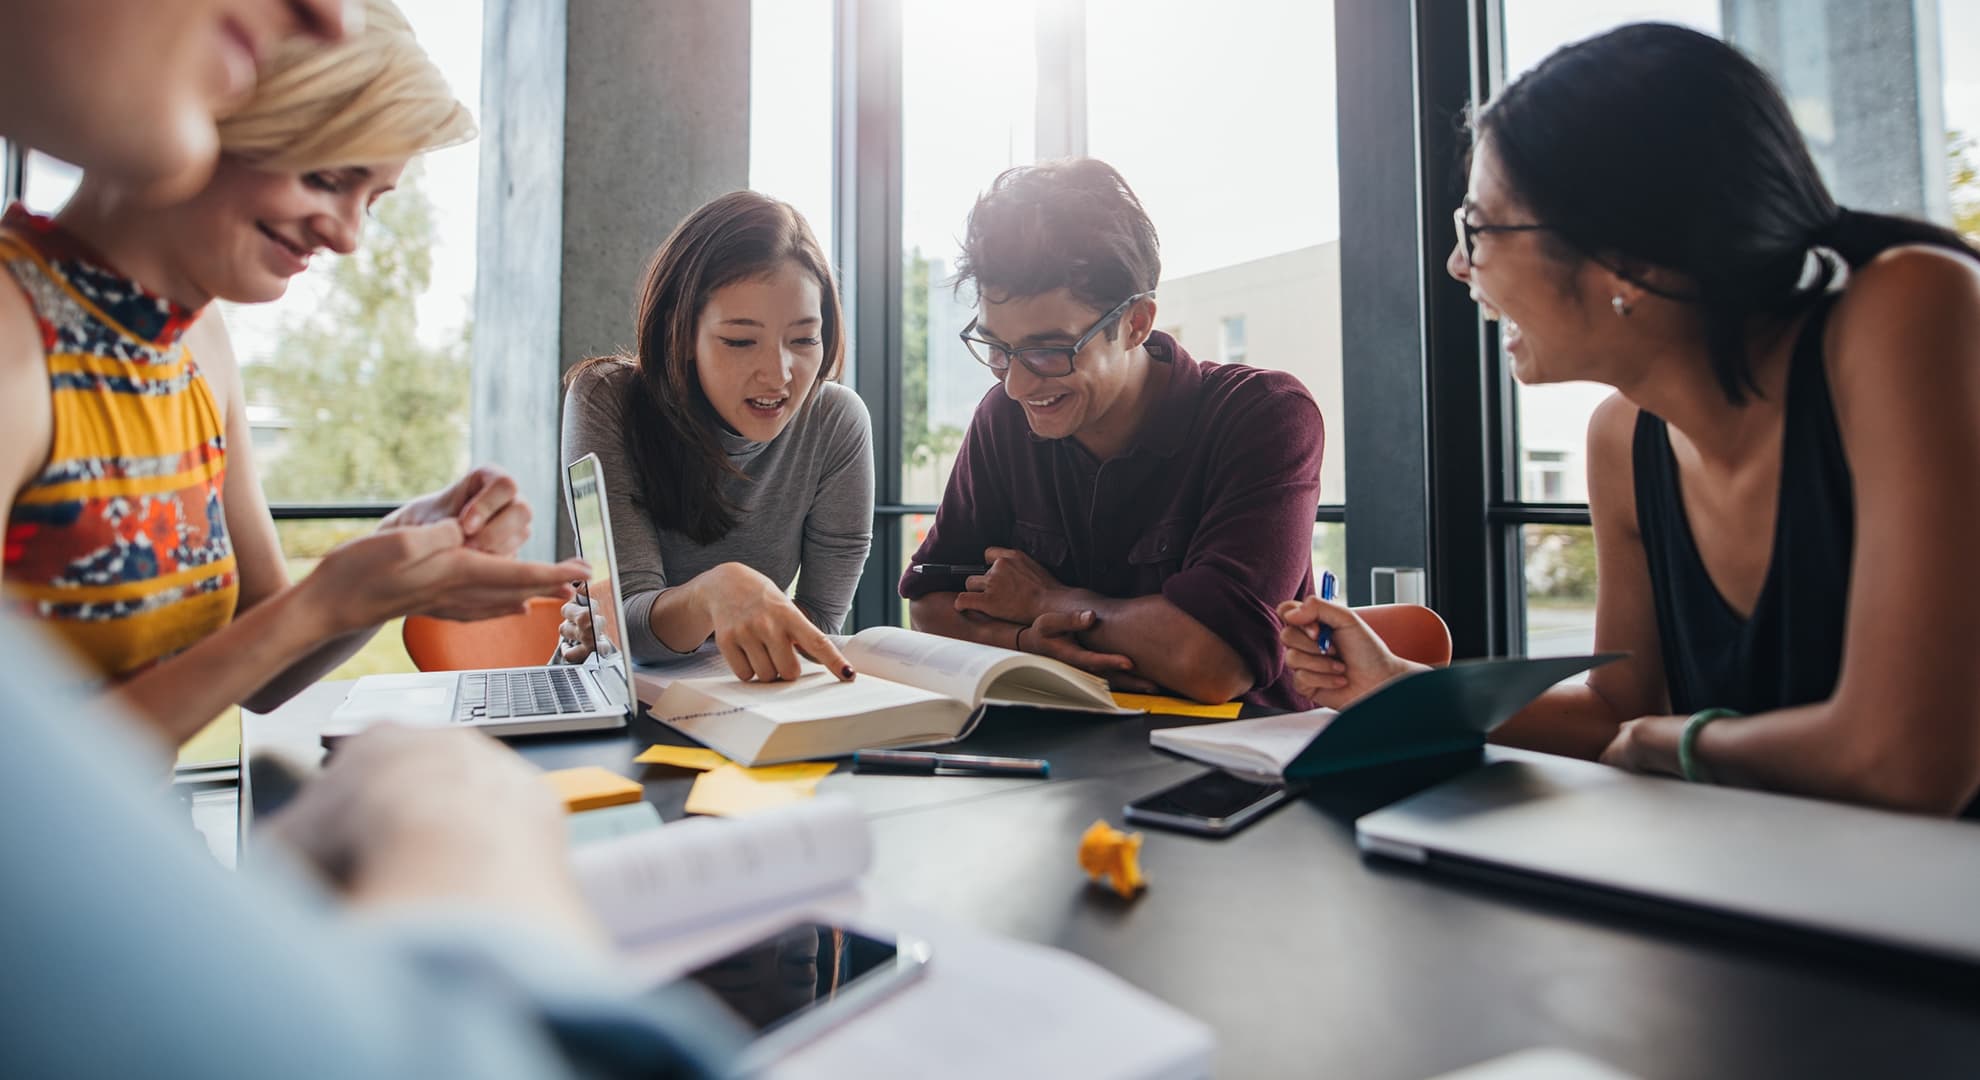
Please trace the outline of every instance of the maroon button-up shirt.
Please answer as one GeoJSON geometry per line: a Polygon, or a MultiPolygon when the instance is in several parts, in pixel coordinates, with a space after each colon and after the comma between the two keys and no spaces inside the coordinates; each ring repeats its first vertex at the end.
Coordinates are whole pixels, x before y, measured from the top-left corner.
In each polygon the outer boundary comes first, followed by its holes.
{"type": "MultiPolygon", "coordinates": [[[[973,418],[934,523],[911,563],[979,563],[988,546],[1018,547],[1064,583],[1119,599],[1159,594],[1229,644],[1245,662],[1255,681],[1244,702],[1283,708],[1305,708],[1284,665],[1275,605],[1313,592],[1311,549],[1324,439],[1323,422],[1315,401],[1294,375],[1240,365],[1198,363],[1167,334],[1155,332],[1146,344],[1151,360],[1175,365],[1166,388],[1126,454],[1102,463],[1075,439],[1047,440],[1032,434],[1022,408],[997,387],[984,397],[973,418]]],[[[917,574],[910,568],[898,586],[907,599],[958,588],[953,578],[917,574]]]]}

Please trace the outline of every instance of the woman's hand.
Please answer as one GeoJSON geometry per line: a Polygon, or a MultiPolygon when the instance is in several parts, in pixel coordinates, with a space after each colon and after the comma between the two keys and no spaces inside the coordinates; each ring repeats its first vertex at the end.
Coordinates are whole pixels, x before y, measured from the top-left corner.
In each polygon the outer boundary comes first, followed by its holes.
{"type": "Polygon", "coordinates": [[[582,602],[572,599],[563,605],[561,611],[563,620],[559,628],[560,655],[565,662],[574,664],[581,663],[591,655],[593,638],[591,609],[582,602]]]}
{"type": "Polygon", "coordinates": [[[824,666],[843,682],[855,677],[851,665],[826,636],[766,576],[740,563],[723,563],[695,578],[692,584],[719,650],[739,680],[767,682],[796,680],[801,673],[800,654],[824,666]]]}
{"type": "Polygon", "coordinates": [[[1340,709],[1399,675],[1425,667],[1397,657],[1349,607],[1310,596],[1304,600],[1282,602],[1277,611],[1284,625],[1279,636],[1286,649],[1286,663],[1292,669],[1294,690],[1318,706],[1340,709]],[[1317,640],[1317,631],[1324,626],[1331,631],[1330,649],[1323,653],[1317,640]]]}
{"type": "Polygon", "coordinates": [[[468,547],[495,555],[512,556],[529,536],[532,512],[513,478],[497,466],[479,466],[445,489],[413,499],[380,522],[380,531],[408,526],[428,525],[450,519],[458,522],[468,547]]]}
{"type": "Polygon", "coordinates": [[[1617,733],[1599,757],[1600,763],[1635,772],[1681,775],[1678,753],[1678,742],[1687,718],[1678,716],[1644,716],[1623,723],[1617,733]]]}
{"type": "Polygon", "coordinates": [[[451,517],[429,524],[392,527],[352,540],[332,550],[297,588],[321,621],[324,638],[371,627],[394,617],[420,613],[463,622],[524,612],[528,598],[543,595],[567,600],[575,594],[570,582],[588,579],[589,567],[579,559],[549,565],[491,554],[468,546],[458,523],[451,517]]]}

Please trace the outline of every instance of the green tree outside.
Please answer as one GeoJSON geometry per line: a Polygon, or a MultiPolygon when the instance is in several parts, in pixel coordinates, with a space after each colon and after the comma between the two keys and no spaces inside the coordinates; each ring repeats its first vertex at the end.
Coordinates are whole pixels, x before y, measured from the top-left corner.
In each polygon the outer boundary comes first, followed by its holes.
{"type": "Polygon", "coordinates": [[[1953,227],[1976,244],[1980,244],[1980,139],[1957,130],[1948,131],[1949,178],[1953,227]]]}

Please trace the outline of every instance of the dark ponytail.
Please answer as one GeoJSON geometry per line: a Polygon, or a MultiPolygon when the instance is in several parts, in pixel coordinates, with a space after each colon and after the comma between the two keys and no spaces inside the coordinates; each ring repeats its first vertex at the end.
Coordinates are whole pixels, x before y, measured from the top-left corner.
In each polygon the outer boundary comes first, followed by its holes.
{"type": "Polygon", "coordinates": [[[1477,116],[1477,140],[1489,139],[1507,179],[1532,214],[1581,255],[1600,259],[1650,292],[1695,303],[1703,314],[1712,369],[1729,400],[1738,405],[1755,389],[1746,341],[1755,317],[1788,318],[1812,307],[1842,275],[1841,267],[1810,263],[1812,250],[1829,247],[1850,267],[1860,267],[1895,245],[1924,244],[1980,257],[1958,234],[1923,221],[1842,209],[1830,195],[1778,89],[1759,67],[1730,45],[1704,34],[1668,24],[1632,24],[1557,51],[1509,86],[1477,116]],[[1630,266],[1659,266],[1691,282],[1683,294],[1653,288],[1627,271],[1630,266]]]}

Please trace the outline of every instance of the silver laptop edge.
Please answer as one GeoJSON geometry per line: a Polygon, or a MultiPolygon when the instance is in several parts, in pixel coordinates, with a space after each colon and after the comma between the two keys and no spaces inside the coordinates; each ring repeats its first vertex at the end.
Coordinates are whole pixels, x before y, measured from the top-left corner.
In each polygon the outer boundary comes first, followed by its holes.
{"type": "Polygon", "coordinates": [[[1367,853],[1429,866],[1480,867],[1544,881],[1559,882],[1871,944],[1980,963],[1980,919],[1972,915],[1972,898],[1980,894],[1980,825],[1766,793],[1642,776],[1575,759],[1493,747],[1490,764],[1359,819],[1356,842],[1367,853]]]}

